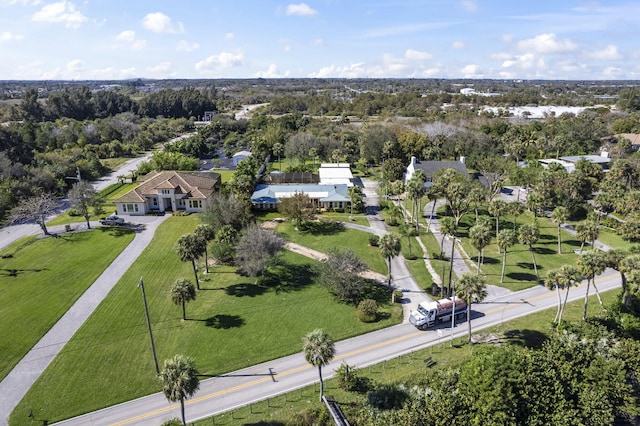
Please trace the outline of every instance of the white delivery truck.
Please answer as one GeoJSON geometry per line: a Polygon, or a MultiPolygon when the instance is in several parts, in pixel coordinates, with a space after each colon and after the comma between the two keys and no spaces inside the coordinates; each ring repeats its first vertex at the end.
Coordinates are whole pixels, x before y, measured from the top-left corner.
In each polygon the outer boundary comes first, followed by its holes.
{"type": "Polygon", "coordinates": [[[410,323],[422,331],[440,322],[451,321],[451,316],[455,314],[456,320],[466,320],[467,311],[466,313],[467,304],[461,299],[456,297],[454,298],[447,298],[432,302],[421,302],[418,306],[417,310],[413,311],[410,316],[410,323]],[[455,301],[455,312],[454,309],[454,299],[455,301]]]}

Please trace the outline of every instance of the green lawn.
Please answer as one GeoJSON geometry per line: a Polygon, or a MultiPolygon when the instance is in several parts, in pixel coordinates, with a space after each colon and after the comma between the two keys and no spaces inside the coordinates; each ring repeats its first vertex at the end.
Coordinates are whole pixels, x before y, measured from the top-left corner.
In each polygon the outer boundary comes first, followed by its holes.
{"type": "Polygon", "coordinates": [[[191,265],[180,262],[173,248],[179,236],[192,230],[198,223],[198,215],[168,218],[158,230],[152,242],[103,302],[31,389],[11,416],[11,424],[21,424],[32,407],[37,407],[49,423],[152,393],[160,391],[153,365],[140,290],[136,287],[141,275],[144,279],[158,355],[160,362],[179,353],[193,357],[202,374],[220,374],[300,351],[302,336],[317,327],[325,328],[336,341],[399,323],[402,315],[400,305],[382,304],[383,320],[367,325],[356,320],[354,307],[337,303],[325,290],[314,284],[313,261],[286,251],[270,285],[257,286],[254,279],[240,277],[232,267],[213,267],[201,284],[203,288],[197,295],[197,300],[187,305],[187,321],[181,321],[181,308],[170,303],[169,290],[177,278],[193,279],[191,265]]]}
{"type": "Polygon", "coordinates": [[[337,248],[348,248],[354,251],[358,257],[368,265],[369,269],[382,274],[387,274],[387,268],[386,263],[378,248],[369,246],[368,243],[369,233],[352,229],[344,228],[327,232],[318,232],[316,233],[295,231],[293,223],[283,223],[278,226],[277,230],[289,241],[305,246],[323,253],[327,253],[330,249],[337,248]]]}
{"type": "Polygon", "coordinates": [[[2,337],[0,345],[0,379],[4,378],[15,365],[72,305],[131,241],[135,234],[123,228],[107,228],[88,232],[62,234],[56,238],[46,238],[28,237],[17,242],[0,251],[0,290],[3,302],[0,306],[0,333],[2,337]]]}
{"type": "MultiPolygon", "coordinates": [[[[416,383],[431,369],[455,368],[471,358],[474,348],[478,348],[479,344],[473,345],[466,344],[466,337],[454,340],[454,346],[450,347],[448,339],[443,339],[443,343],[378,364],[359,369],[360,375],[369,379],[375,383],[416,383]],[[429,357],[435,362],[434,367],[426,368],[423,360],[429,357]]],[[[306,410],[316,410],[326,412],[324,405],[318,401],[319,387],[314,385],[254,403],[214,417],[195,422],[196,426],[205,426],[214,425],[231,426],[269,424],[287,424],[300,413],[306,410]]],[[[534,346],[540,344],[540,339],[549,334],[551,322],[555,314],[555,309],[549,309],[507,322],[502,325],[480,331],[501,337],[511,344],[534,346]],[[534,336],[534,340],[527,340],[526,336],[534,336]]],[[[364,404],[364,395],[353,392],[348,392],[338,389],[335,378],[325,381],[325,394],[333,396],[339,403],[347,418],[351,418],[349,411],[352,406],[358,408],[364,404]]],[[[568,304],[563,318],[574,321],[580,321],[583,304],[582,300],[568,304]]],[[[595,298],[591,297],[589,303],[590,318],[597,316],[604,311],[595,298]]],[[[602,294],[605,305],[615,301],[618,291],[610,291],[602,294]]]]}

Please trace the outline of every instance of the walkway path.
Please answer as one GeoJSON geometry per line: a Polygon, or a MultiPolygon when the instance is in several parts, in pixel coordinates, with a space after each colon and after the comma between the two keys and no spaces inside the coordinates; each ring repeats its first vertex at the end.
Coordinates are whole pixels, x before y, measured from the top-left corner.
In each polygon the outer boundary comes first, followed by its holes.
{"type": "Polygon", "coordinates": [[[54,358],[93,312],[150,242],[158,227],[168,216],[142,217],[144,221],[144,229],[137,233],[134,239],[108,267],[65,314],[43,337],[27,354],[0,383],[0,424],[6,425],[8,416],[54,358]]]}

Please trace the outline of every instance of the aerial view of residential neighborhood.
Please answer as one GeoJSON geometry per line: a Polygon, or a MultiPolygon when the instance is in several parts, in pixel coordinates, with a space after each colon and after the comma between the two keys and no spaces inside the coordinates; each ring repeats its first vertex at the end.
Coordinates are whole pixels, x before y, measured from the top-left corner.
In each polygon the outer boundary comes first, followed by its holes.
{"type": "Polygon", "coordinates": [[[275,426],[500,425],[640,425],[640,77],[637,17],[640,5],[625,0],[512,3],[477,0],[431,1],[258,1],[132,4],[116,0],[0,0],[0,382],[0,425],[271,425],[275,426]]]}

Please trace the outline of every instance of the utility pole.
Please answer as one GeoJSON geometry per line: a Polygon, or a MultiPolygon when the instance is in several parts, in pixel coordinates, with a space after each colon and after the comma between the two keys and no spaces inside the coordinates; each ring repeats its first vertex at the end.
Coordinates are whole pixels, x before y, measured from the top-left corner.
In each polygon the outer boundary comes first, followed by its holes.
{"type": "Polygon", "coordinates": [[[145,310],[147,324],[151,343],[151,347],[155,364],[156,374],[160,373],[156,352],[154,342],[150,320],[148,307],[145,290],[143,281],[143,277],[141,277],[140,281],[137,287],[141,288],[142,294],[145,310]]]}
{"type": "Polygon", "coordinates": [[[453,338],[455,323],[455,318],[456,314],[455,312],[456,304],[455,285],[455,281],[452,280],[452,284],[453,294],[451,298],[453,303],[452,308],[451,330],[450,345],[451,348],[453,345],[453,338]]]}

